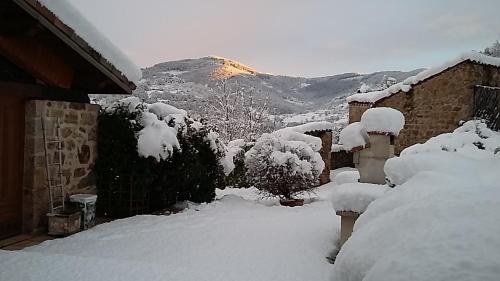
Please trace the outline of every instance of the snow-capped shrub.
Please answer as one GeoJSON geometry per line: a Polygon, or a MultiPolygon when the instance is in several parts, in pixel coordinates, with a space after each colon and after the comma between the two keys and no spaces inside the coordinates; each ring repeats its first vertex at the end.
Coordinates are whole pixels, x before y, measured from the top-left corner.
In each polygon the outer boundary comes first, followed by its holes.
{"type": "Polygon", "coordinates": [[[96,183],[99,199],[97,202],[97,210],[103,214],[115,217],[124,217],[132,214],[129,209],[130,200],[139,201],[147,201],[148,193],[143,187],[149,186],[154,177],[151,173],[150,166],[150,160],[139,156],[137,152],[137,140],[136,136],[143,126],[136,122],[141,113],[141,109],[135,105],[138,110],[130,110],[127,105],[121,104],[112,109],[105,110],[101,110],[98,118],[99,126],[99,132],[97,141],[98,155],[94,171],[96,176],[96,183]],[[125,191],[128,196],[123,196],[125,191]]]}
{"type": "Polygon", "coordinates": [[[101,111],[99,118],[99,158],[96,165],[98,191],[104,205],[99,209],[111,215],[120,217],[134,214],[129,212],[130,201],[148,202],[146,211],[153,211],[165,208],[180,201],[209,202],[215,198],[215,188],[224,186],[223,161],[225,149],[211,127],[189,118],[186,112],[166,104],[156,103],[151,105],[141,102],[135,97],[128,97],[101,111]]]}
{"type": "Polygon", "coordinates": [[[296,140],[299,133],[285,133],[281,132],[280,134],[264,134],[257,140],[255,144],[245,155],[246,157],[245,162],[247,169],[247,176],[250,182],[265,195],[272,196],[278,196],[284,199],[293,199],[294,196],[312,190],[318,182],[318,179],[324,167],[324,163],[318,151],[321,146],[317,147],[317,143],[308,143],[302,140],[308,139],[304,136],[301,140],[296,140]]]}
{"type": "Polygon", "coordinates": [[[154,209],[160,209],[174,204],[180,201],[186,200],[199,203],[212,201],[215,197],[215,189],[224,187],[224,178],[223,167],[221,163],[224,151],[222,146],[218,139],[208,137],[212,131],[208,126],[204,126],[197,128],[193,127],[191,122],[187,120],[185,128],[178,133],[178,137],[180,146],[180,150],[175,150],[171,157],[165,160],[160,161],[154,165],[157,177],[153,184],[155,188],[152,192],[154,195],[151,199],[151,204],[154,209]]]}
{"type": "Polygon", "coordinates": [[[226,158],[233,163],[234,167],[232,171],[226,175],[225,182],[226,186],[230,186],[234,188],[247,188],[251,186],[247,179],[246,174],[247,170],[245,166],[245,153],[253,146],[253,142],[246,142],[242,139],[238,139],[232,141],[227,144],[226,158]]]}

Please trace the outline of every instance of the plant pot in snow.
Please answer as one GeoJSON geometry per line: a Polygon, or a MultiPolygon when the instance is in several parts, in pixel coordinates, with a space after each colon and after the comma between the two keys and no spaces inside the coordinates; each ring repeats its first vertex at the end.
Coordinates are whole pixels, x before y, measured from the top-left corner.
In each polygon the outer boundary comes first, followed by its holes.
{"type": "Polygon", "coordinates": [[[298,206],[303,206],[304,202],[304,199],[286,199],[284,200],[280,200],[280,204],[283,206],[293,207],[298,206]]]}

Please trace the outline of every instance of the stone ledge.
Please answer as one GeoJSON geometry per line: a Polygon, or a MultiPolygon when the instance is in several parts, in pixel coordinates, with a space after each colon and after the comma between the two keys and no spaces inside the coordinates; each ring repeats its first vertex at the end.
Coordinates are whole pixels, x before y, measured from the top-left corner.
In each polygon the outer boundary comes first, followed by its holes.
{"type": "Polygon", "coordinates": [[[362,213],[355,212],[351,211],[336,211],[336,214],[339,216],[349,217],[358,218],[362,213]]]}

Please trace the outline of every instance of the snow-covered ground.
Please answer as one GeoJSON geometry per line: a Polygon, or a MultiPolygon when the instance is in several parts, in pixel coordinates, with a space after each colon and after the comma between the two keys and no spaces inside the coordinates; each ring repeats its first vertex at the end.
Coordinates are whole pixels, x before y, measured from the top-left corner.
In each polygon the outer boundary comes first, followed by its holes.
{"type": "Polygon", "coordinates": [[[54,240],[18,252],[0,251],[0,280],[14,281],[19,280],[53,281],[64,280],[149,280],[197,280],[232,280],[286,281],[329,280],[332,265],[326,259],[335,248],[335,242],[338,238],[339,219],[335,214],[328,199],[335,186],[330,184],[324,186],[302,207],[282,207],[274,200],[260,201],[255,189],[234,189],[218,190],[217,200],[211,204],[194,205],[184,212],[169,216],[138,216],[100,225],[67,238],[54,240]]]}
{"type": "Polygon", "coordinates": [[[477,121],[468,121],[455,131],[432,138],[425,143],[412,146],[404,150],[399,157],[392,158],[386,162],[385,171],[390,182],[396,186],[371,203],[355,224],[353,234],[340,251],[333,267],[332,281],[407,280],[484,280],[500,280],[500,177],[500,133],[489,130],[484,123],[477,121]]]}

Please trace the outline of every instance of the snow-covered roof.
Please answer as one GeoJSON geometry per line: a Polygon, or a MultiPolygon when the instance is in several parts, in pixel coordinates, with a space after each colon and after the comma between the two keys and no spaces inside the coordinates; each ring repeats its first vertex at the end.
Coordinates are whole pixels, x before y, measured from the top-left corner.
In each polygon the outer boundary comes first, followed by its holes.
{"type": "Polygon", "coordinates": [[[399,111],[395,109],[386,107],[379,107],[375,108],[371,108],[364,112],[361,118],[361,123],[368,133],[379,133],[393,135],[397,136],[403,128],[405,123],[405,119],[403,114],[399,111]]]}
{"type": "MultiPolygon", "coordinates": [[[[45,8],[55,16],[60,22],[54,23],[48,20],[53,24],[61,31],[65,33],[72,40],[76,40],[73,38],[75,34],[86,42],[91,49],[96,52],[113,67],[127,79],[136,85],[142,76],[141,70],[119,49],[90,23],[69,1],[53,0],[35,0],[38,4],[45,8]],[[68,33],[74,32],[74,35],[68,33]]],[[[39,9],[37,4],[28,3],[32,8],[39,9]]],[[[47,14],[42,11],[42,15],[46,18],[47,14]]]]}
{"type": "Polygon", "coordinates": [[[393,85],[385,90],[354,94],[346,98],[348,102],[373,103],[377,102],[379,100],[392,95],[401,91],[404,92],[409,92],[413,86],[427,79],[459,64],[465,61],[469,61],[485,65],[489,65],[497,67],[500,67],[500,58],[492,57],[476,52],[469,52],[463,54],[455,59],[439,66],[430,68],[423,71],[414,76],[408,78],[403,81],[393,85]]]}

